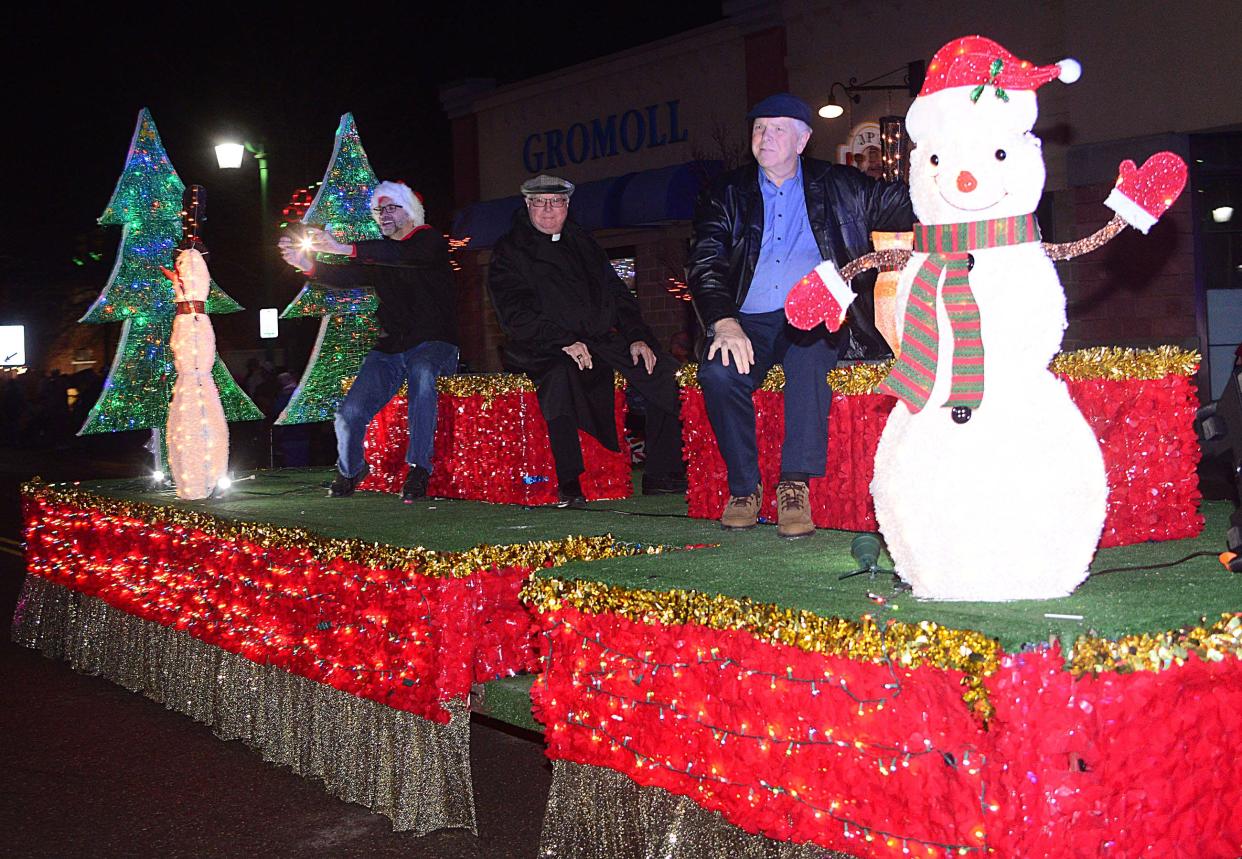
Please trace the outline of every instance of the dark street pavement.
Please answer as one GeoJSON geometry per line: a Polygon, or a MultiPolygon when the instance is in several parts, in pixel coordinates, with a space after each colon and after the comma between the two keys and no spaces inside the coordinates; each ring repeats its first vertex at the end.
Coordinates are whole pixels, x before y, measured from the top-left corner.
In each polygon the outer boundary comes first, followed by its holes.
{"type": "Polygon", "coordinates": [[[328,795],[319,784],[264,761],[242,742],[221,742],[207,727],[103,679],[76,674],[63,664],[9,642],[9,625],[24,570],[20,552],[19,484],[37,474],[50,481],[136,475],[140,468],[135,451],[111,452],[112,462],[85,458],[76,445],[61,451],[0,450],[0,626],[0,855],[11,857],[128,856],[359,856],[454,859],[535,857],[551,772],[538,741],[476,718],[470,734],[479,834],[447,829],[422,838],[392,832],[388,819],[328,795]]]}

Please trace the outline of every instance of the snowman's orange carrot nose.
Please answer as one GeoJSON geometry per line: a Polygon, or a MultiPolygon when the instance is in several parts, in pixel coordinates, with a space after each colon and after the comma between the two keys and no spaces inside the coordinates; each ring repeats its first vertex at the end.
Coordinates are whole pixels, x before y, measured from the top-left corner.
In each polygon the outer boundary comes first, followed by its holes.
{"type": "Polygon", "coordinates": [[[956,183],[959,190],[967,193],[972,191],[977,187],[978,183],[975,177],[968,171],[962,171],[957,178],[956,183]]]}

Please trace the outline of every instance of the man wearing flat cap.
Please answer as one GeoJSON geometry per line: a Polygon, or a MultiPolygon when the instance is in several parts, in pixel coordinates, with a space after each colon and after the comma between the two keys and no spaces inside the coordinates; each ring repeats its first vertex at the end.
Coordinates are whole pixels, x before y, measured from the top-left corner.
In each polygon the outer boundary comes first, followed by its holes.
{"type": "Polygon", "coordinates": [[[488,289],[506,340],[507,364],[529,374],[536,383],[539,405],[547,424],[562,506],[580,506],[585,502],[580,480],[584,467],[578,433],[581,428],[610,450],[619,450],[614,405],[613,370],[619,371],[647,403],[647,456],[642,488],[644,495],[685,492],[675,361],[658,347],[658,341],[642,319],[638,304],[612,267],[607,255],[586,230],[568,218],[574,184],[556,176],[540,175],[520,186],[526,205],[515,214],[510,231],[496,244],[488,273],[488,289]]]}
{"type": "Polygon", "coordinates": [[[913,217],[906,185],[876,181],[851,167],[801,157],[811,135],[811,111],[804,101],[786,92],[763,99],[750,111],[752,152],[756,162],[719,176],[701,199],[695,215],[688,284],[706,339],[706,351],[698,372],[708,414],[727,468],[730,497],[720,521],[724,529],[754,528],[763,502],[752,395],[775,363],[784,366],[784,437],[777,495],[778,535],[793,539],[814,533],[809,500],[809,479],[825,474],[828,416],[832,393],[825,378],[843,351],[854,358],[882,354],[886,347],[874,328],[869,291],[875,280],[858,277],[853,284],[864,304],[853,304],[849,326],[832,335],[823,326],[806,333],[787,324],[783,300],[798,280],[825,259],[840,267],[870,250],[870,231],[909,231],[913,217]]]}

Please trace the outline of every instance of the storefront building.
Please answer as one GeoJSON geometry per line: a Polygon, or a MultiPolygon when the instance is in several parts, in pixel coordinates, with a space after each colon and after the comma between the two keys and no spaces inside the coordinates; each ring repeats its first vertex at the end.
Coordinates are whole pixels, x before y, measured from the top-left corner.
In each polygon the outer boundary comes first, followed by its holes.
{"type": "Polygon", "coordinates": [[[1090,234],[1112,215],[1103,205],[1122,159],[1141,161],[1158,150],[1173,150],[1192,164],[1189,189],[1147,237],[1128,230],[1099,252],[1059,265],[1071,319],[1064,346],[1180,344],[1203,351],[1202,386],[1218,393],[1229,373],[1242,332],[1242,72],[1242,12],[1229,0],[1190,0],[1173,8],[1153,0],[1080,4],[1064,2],[860,2],[734,0],[722,4],[722,21],[674,37],[499,89],[486,81],[466,81],[442,88],[442,102],[453,124],[456,216],[453,228],[463,292],[463,354],[475,370],[499,370],[501,338],[484,291],[490,250],[520,205],[517,187],[529,176],[548,171],[577,182],[570,215],[589,228],[631,280],[646,317],[666,347],[677,332],[698,333],[684,285],[684,264],[694,200],[713,174],[750,159],[745,113],[751,104],[774,91],[789,90],[817,108],[834,96],[846,109],[838,119],[815,119],[809,155],[874,170],[880,117],[904,115],[910,103],[905,80],[911,63],[927,60],[941,45],[959,36],[981,32],[1022,57],[1045,65],[1070,56],[1082,63],[1083,79],[1070,86],[1055,82],[1040,89],[1040,118],[1034,132],[1042,138],[1048,173],[1045,197],[1038,213],[1046,241],[1066,241],[1090,234]],[[836,84],[886,87],[856,91],[856,103],[836,84]]]}

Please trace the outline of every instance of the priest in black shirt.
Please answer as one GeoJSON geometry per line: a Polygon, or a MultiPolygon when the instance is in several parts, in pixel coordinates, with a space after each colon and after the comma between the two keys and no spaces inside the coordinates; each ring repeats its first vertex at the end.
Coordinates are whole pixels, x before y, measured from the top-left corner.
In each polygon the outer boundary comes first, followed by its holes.
{"type": "Polygon", "coordinates": [[[370,206],[384,238],[342,245],[324,230],[307,229],[310,246],[307,250],[286,237],[280,240],[281,255],[288,264],[308,274],[315,283],[331,288],[373,287],[378,298],[377,322],[381,330],[372,351],[367,355],[351,388],[338,410],[334,421],[338,448],[337,475],[328,492],[333,497],[347,497],[370,470],[363,457],[363,442],[368,424],[405,383],[408,387],[409,441],[406,458],[410,469],[401,494],[407,504],[425,495],[431,468],[437,409],[436,377],[455,373],[458,359],[456,301],[446,239],[426,223],[421,199],[403,183],[386,181],[375,187],[370,206]],[[342,264],[314,264],[313,251],[343,256],[342,264]]]}
{"type": "Polygon", "coordinates": [[[579,506],[585,501],[579,479],[584,467],[577,431],[581,428],[614,452],[619,449],[614,408],[613,370],[619,371],[647,403],[646,467],[643,482],[644,494],[684,493],[686,486],[681,455],[681,433],[675,373],[678,365],[662,349],[642,317],[636,300],[613,269],[606,254],[585,229],[567,218],[573,184],[559,177],[539,176],[521,185],[526,206],[515,214],[510,231],[497,243],[488,272],[488,288],[501,326],[507,335],[506,356],[510,365],[529,374],[535,380],[540,408],[547,423],[562,506],[579,506]]]}

